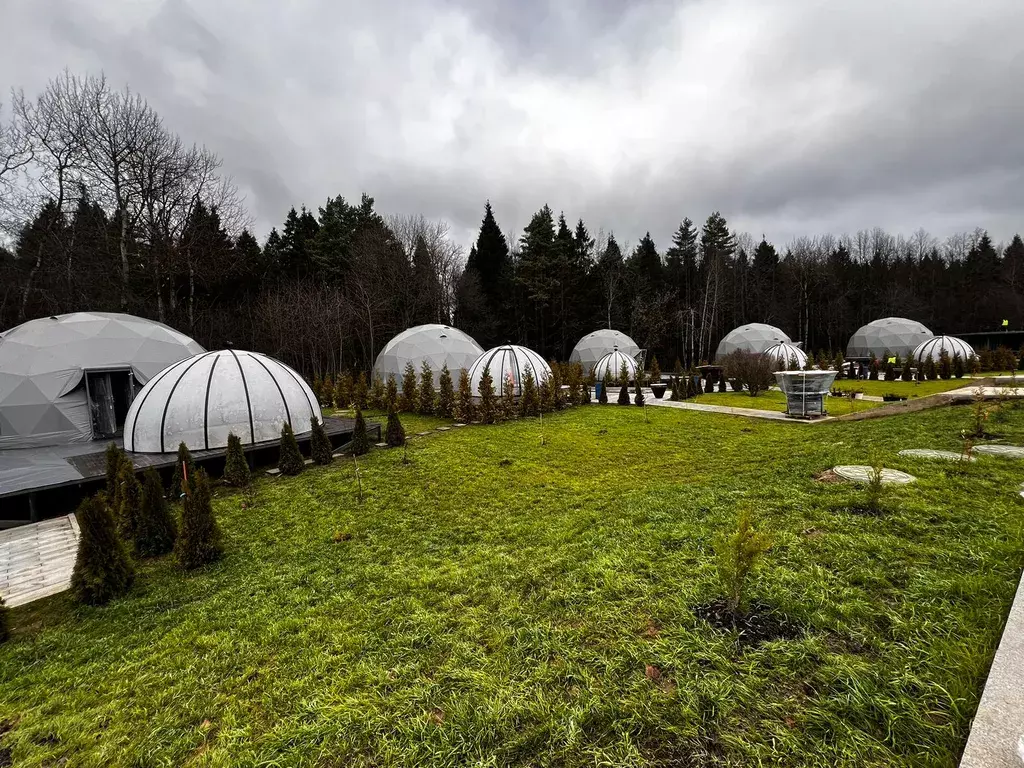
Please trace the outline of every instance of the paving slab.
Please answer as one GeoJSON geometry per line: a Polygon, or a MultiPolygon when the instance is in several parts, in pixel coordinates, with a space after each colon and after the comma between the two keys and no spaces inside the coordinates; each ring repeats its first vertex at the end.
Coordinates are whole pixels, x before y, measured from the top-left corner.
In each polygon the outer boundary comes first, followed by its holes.
{"type": "Polygon", "coordinates": [[[15,607],[68,589],[77,553],[80,534],[78,524],[74,514],[0,531],[0,593],[8,606],[15,607]]]}
{"type": "MultiPolygon", "coordinates": [[[[871,481],[874,473],[874,468],[866,465],[840,465],[833,468],[834,472],[841,477],[854,482],[867,483],[871,481]]],[[[915,476],[896,470],[883,468],[881,480],[882,484],[908,484],[917,480],[915,476]]]]}
{"type": "Polygon", "coordinates": [[[976,461],[976,457],[972,456],[965,456],[964,454],[953,451],[933,449],[906,449],[899,451],[898,455],[906,457],[940,460],[955,461],[976,461]]]}
{"type": "Polygon", "coordinates": [[[974,453],[997,456],[1007,458],[1024,458],[1024,447],[1008,445],[978,445],[973,448],[974,453]]]}

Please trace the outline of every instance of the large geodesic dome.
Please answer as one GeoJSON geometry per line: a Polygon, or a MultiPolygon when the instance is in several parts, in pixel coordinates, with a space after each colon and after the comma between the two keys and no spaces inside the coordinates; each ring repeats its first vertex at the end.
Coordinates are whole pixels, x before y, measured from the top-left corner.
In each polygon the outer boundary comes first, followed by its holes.
{"type": "Polygon", "coordinates": [[[634,358],[618,350],[614,350],[600,359],[594,367],[594,373],[596,381],[604,381],[606,377],[612,381],[619,381],[622,368],[625,364],[629,380],[635,380],[638,364],[634,358]]]}
{"type": "Polygon", "coordinates": [[[469,369],[483,351],[473,338],[456,328],[439,324],[427,324],[410,328],[393,337],[377,356],[373,373],[385,382],[392,373],[399,382],[407,365],[411,363],[419,376],[424,362],[429,364],[433,372],[435,388],[438,384],[441,368],[447,364],[454,380],[458,380],[458,372],[463,368],[469,369]]]}
{"type": "Polygon", "coordinates": [[[539,354],[525,347],[516,345],[503,345],[483,352],[469,369],[469,376],[473,396],[480,396],[479,386],[485,368],[489,370],[495,394],[501,397],[505,392],[507,378],[511,377],[514,397],[522,394],[522,383],[527,369],[531,370],[535,381],[538,383],[551,377],[552,373],[548,364],[539,354]]]}
{"type": "Polygon", "coordinates": [[[611,329],[600,329],[582,337],[571,352],[569,359],[570,363],[580,363],[583,369],[584,374],[588,374],[603,357],[617,349],[621,352],[631,357],[635,357],[641,350],[634,340],[624,333],[611,329]]]}
{"type": "Polygon", "coordinates": [[[933,336],[932,332],[921,323],[901,317],[885,317],[867,324],[858,329],[849,340],[846,359],[866,359],[873,355],[879,359],[889,356],[898,356],[905,358],[911,355],[916,347],[933,336]]]}
{"type": "Polygon", "coordinates": [[[205,351],[191,338],[160,323],[125,314],[100,312],[78,312],[32,320],[6,331],[0,340],[0,449],[26,448],[87,441],[117,435],[135,395],[152,377],[171,364],[205,351]]]}
{"type": "Polygon", "coordinates": [[[791,343],[790,337],[778,328],[767,324],[757,323],[752,323],[733,329],[720,341],[716,351],[716,360],[737,351],[743,351],[755,354],[760,354],[770,347],[780,343],[791,343]]]}
{"type": "Polygon", "coordinates": [[[124,450],[145,453],[174,452],[182,441],[191,451],[226,447],[229,433],[235,433],[244,443],[253,444],[279,439],[283,425],[288,423],[296,434],[311,430],[311,416],[322,420],[321,409],[311,389],[297,372],[275,359],[258,353],[236,350],[221,350],[205,353],[170,366],[151,380],[138,395],[127,416],[124,429],[124,450]]]}
{"type": "Polygon", "coordinates": [[[783,342],[774,345],[765,350],[763,354],[780,370],[791,370],[804,369],[809,359],[807,353],[799,347],[789,342],[783,342]]]}
{"type": "Polygon", "coordinates": [[[958,355],[965,362],[975,355],[975,351],[971,345],[960,338],[949,336],[937,336],[921,343],[913,351],[912,356],[913,360],[919,363],[924,362],[930,357],[935,363],[940,363],[942,352],[946,353],[951,361],[958,355]]]}

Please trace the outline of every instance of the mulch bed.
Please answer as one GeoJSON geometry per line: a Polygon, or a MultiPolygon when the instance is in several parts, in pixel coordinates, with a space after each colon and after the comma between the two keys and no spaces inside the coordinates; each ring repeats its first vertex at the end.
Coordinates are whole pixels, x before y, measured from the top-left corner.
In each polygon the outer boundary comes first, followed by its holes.
{"type": "Polygon", "coordinates": [[[737,633],[737,641],[744,645],[754,645],[775,640],[783,640],[796,639],[803,634],[801,627],[770,605],[756,601],[750,602],[744,611],[737,615],[728,610],[727,603],[725,599],[717,599],[710,602],[693,607],[694,614],[720,631],[737,633]]]}

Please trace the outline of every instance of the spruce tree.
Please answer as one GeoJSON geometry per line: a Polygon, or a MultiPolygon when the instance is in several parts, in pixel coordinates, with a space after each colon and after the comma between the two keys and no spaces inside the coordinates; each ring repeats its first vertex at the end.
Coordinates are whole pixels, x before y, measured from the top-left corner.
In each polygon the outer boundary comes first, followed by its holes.
{"type": "Polygon", "coordinates": [[[351,406],[354,386],[352,375],[348,371],[344,371],[338,376],[335,387],[335,400],[336,404],[339,409],[347,409],[351,406]]]}
{"type": "Polygon", "coordinates": [[[628,387],[630,379],[630,371],[624,359],[620,366],[619,377],[619,384],[622,386],[628,387]]]}
{"type": "Polygon", "coordinates": [[[592,396],[590,384],[585,382],[582,385],[582,390],[581,394],[580,403],[585,405],[592,403],[592,396]]]}
{"type": "Polygon", "coordinates": [[[520,416],[527,417],[538,416],[540,411],[540,403],[538,389],[535,382],[532,367],[528,365],[523,375],[522,384],[522,393],[520,398],[519,407],[520,416]]]}
{"type": "Polygon", "coordinates": [[[384,406],[387,409],[398,409],[399,405],[398,389],[396,379],[394,374],[389,374],[386,384],[384,406]]]}
{"type": "Polygon", "coordinates": [[[727,382],[724,374],[719,377],[718,386],[718,393],[727,393],[727,382]]]}
{"type": "Polygon", "coordinates": [[[375,374],[368,399],[368,404],[369,408],[377,410],[386,410],[387,406],[385,385],[381,377],[375,374]]]}
{"type": "Polygon", "coordinates": [[[324,377],[321,404],[322,407],[330,408],[334,406],[334,398],[335,386],[332,378],[329,374],[324,377]]]}
{"type": "Polygon", "coordinates": [[[418,403],[417,380],[417,375],[412,363],[407,363],[403,377],[401,394],[399,397],[398,407],[401,412],[410,412],[415,411],[418,403]]]}
{"type": "Polygon", "coordinates": [[[370,449],[367,433],[366,426],[361,410],[357,409],[355,416],[355,423],[351,440],[350,449],[350,453],[355,456],[365,455],[370,449]]]}
{"type": "Polygon", "coordinates": [[[454,416],[461,423],[468,423],[472,421],[474,417],[474,407],[471,384],[467,368],[460,369],[459,384],[454,416]]]}
{"type": "Polygon", "coordinates": [[[650,371],[650,379],[653,384],[661,384],[662,372],[658,364],[657,357],[653,356],[650,371]]]}
{"type": "Polygon", "coordinates": [[[916,380],[919,382],[925,382],[927,379],[927,360],[922,360],[919,364],[917,369],[916,380]]]}
{"type": "Polygon", "coordinates": [[[152,468],[148,468],[144,474],[141,512],[135,538],[135,550],[138,556],[143,557],[159,556],[170,552],[173,548],[176,536],[176,526],[164,493],[162,482],[157,472],[152,468]]]}
{"type": "Polygon", "coordinates": [[[290,424],[284,423],[282,427],[280,443],[278,470],[285,475],[297,475],[304,470],[304,461],[292,428],[290,424]]]}
{"type": "Polygon", "coordinates": [[[367,378],[365,372],[360,372],[354,384],[353,401],[355,407],[361,410],[367,408],[368,392],[368,387],[367,378]]]}
{"type": "Polygon", "coordinates": [[[185,486],[193,471],[194,467],[190,452],[184,442],[181,442],[178,447],[177,456],[170,489],[170,496],[172,500],[178,499],[185,491],[185,486]]]}
{"type": "Polygon", "coordinates": [[[610,377],[608,372],[606,369],[602,384],[601,391],[598,399],[600,404],[608,404],[608,388],[610,384],[610,377]]]}
{"type": "Polygon", "coordinates": [[[213,513],[209,479],[204,471],[200,468],[195,471],[183,502],[181,528],[174,547],[174,553],[179,566],[186,570],[192,570],[216,561],[223,556],[223,547],[221,534],[213,513]]]}
{"type": "Polygon", "coordinates": [[[314,394],[318,402],[322,404],[324,397],[323,388],[323,380],[319,375],[315,375],[310,385],[310,387],[314,394]]]}
{"type": "Polygon", "coordinates": [[[135,474],[134,467],[130,460],[125,457],[122,462],[118,474],[119,492],[116,497],[118,501],[115,518],[118,534],[124,542],[129,543],[134,542],[141,512],[142,496],[142,487],[135,474]]]}
{"type": "Polygon", "coordinates": [[[540,404],[540,409],[541,413],[549,413],[555,410],[554,400],[554,396],[551,379],[550,377],[542,377],[539,382],[538,393],[540,404]]]}
{"type": "Polygon", "coordinates": [[[952,376],[952,366],[950,357],[948,353],[945,349],[942,349],[940,353],[939,374],[943,380],[949,380],[952,376]]]}
{"type": "Polygon", "coordinates": [[[442,368],[440,373],[437,403],[437,415],[447,419],[453,418],[455,402],[455,396],[452,378],[447,363],[442,368]]]}
{"type": "Polygon", "coordinates": [[[500,420],[511,420],[515,419],[517,415],[515,397],[515,390],[516,388],[514,376],[511,372],[507,372],[505,376],[505,381],[502,390],[502,396],[500,399],[500,420]]]}
{"type": "Polygon", "coordinates": [[[642,386],[641,377],[638,375],[635,383],[635,389],[634,404],[637,406],[643,406],[645,403],[645,397],[643,393],[642,386]]]}
{"type": "Polygon", "coordinates": [[[480,421],[485,424],[489,424],[494,423],[496,414],[495,397],[493,384],[489,364],[484,367],[478,388],[480,399],[478,413],[480,421]]]}
{"type": "Polygon", "coordinates": [[[333,460],[332,448],[330,440],[321,422],[315,416],[311,416],[311,439],[310,443],[311,457],[316,464],[323,466],[331,464],[333,460]]]}
{"type": "Polygon", "coordinates": [[[417,412],[426,416],[433,414],[435,409],[435,396],[433,374],[431,367],[428,362],[424,360],[422,364],[418,394],[417,412]]]}
{"type": "Polygon", "coordinates": [[[105,451],[106,467],[106,491],[107,497],[112,499],[115,495],[117,484],[117,478],[121,463],[124,454],[120,447],[111,441],[108,445],[105,451]]]}
{"type": "Polygon", "coordinates": [[[80,533],[78,550],[71,578],[71,590],[76,600],[88,605],[101,605],[128,592],[134,581],[134,568],[125,546],[117,534],[113,515],[101,496],[93,496],[82,501],[76,513],[80,533]]]}
{"type": "Polygon", "coordinates": [[[674,364],[673,371],[673,375],[678,377],[683,375],[684,371],[680,359],[677,357],[674,364]]]}
{"type": "Polygon", "coordinates": [[[565,409],[566,404],[565,394],[562,388],[563,380],[563,375],[562,368],[556,361],[551,361],[550,365],[551,371],[550,381],[553,410],[557,411],[565,409]]]}
{"type": "Polygon", "coordinates": [[[223,478],[230,485],[241,488],[248,486],[251,479],[251,471],[240,438],[232,432],[228,436],[225,468],[223,478]]]}
{"type": "Polygon", "coordinates": [[[630,400],[629,387],[627,383],[622,383],[620,386],[617,400],[617,404],[622,405],[630,405],[630,400]]]}
{"type": "Polygon", "coordinates": [[[912,366],[913,358],[908,357],[904,363],[901,374],[901,379],[908,382],[913,380],[912,370],[912,366]]]}
{"type": "Polygon", "coordinates": [[[938,377],[938,369],[933,358],[929,356],[926,362],[926,373],[928,380],[936,380],[938,377]]]}
{"type": "Polygon", "coordinates": [[[386,442],[389,448],[402,447],[406,442],[406,437],[405,432],[398,415],[394,409],[389,409],[388,414],[386,430],[386,442]]]}
{"type": "Polygon", "coordinates": [[[963,357],[958,353],[954,355],[953,362],[953,371],[955,378],[960,379],[965,375],[965,367],[963,357]]]}

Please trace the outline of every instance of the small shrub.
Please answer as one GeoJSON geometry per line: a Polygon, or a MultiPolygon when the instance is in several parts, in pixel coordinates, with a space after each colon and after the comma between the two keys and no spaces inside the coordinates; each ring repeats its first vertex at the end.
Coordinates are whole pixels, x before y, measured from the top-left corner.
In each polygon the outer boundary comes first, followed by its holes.
{"type": "Polygon", "coordinates": [[[872,466],[868,482],[866,485],[866,509],[871,514],[880,514],[882,510],[882,498],[884,490],[883,477],[883,466],[876,464],[872,466]]]}
{"type": "Polygon", "coordinates": [[[345,371],[337,377],[335,388],[335,398],[336,406],[340,409],[348,409],[353,401],[354,381],[350,372],[345,371]]]}
{"type": "Polygon", "coordinates": [[[458,392],[456,399],[454,416],[461,423],[468,423],[474,420],[474,405],[472,397],[472,387],[467,369],[463,368],[460,371],[458,392]]]}
{"type": "Polygon", "coordinates": [[[901,373],[901,379],[906,382],[909,382],[913,380],[912,358],[909,358],[904,362],[901,373]]]}
{"type": "Polygon", "coordinates": [[[134,467],[131,461],[126,457],[122,460],[118,473],[118,492],[115,497],[117,501],[117,506],[113,507],[118,534],[127,543],[134,542],[141,512],[142,498],[142,487],[135,474],[134,467]]]}
{"type": "Polygon", "coordinates": [[[97,495],[82,501],[76,513],[80,532],[79,545],[71,580],[71,590],[76,600],[87,605],[101,605],[128,592],[134,581],[134,568],[124,544],[117,534],[114,518],[103,496],[97,495]]]}
{"type": "Polygon", "coordinates": [[[481,375],[478,391],[480,396],[479,408],[477,410],[480,421],[485,424],[490,424],[494,423],[497,415],[494,387],[489,365],[486,365],[481,375]]]}
{"type": "Polygon", "coordinates": [[[554,409],[554,394],[551,379],[548,377],[542,377],[539,382],[538,391],[541,413],[551,413],[554,409]]]}
{"type": "Polygon", "coordinates": [[[417,381],[416,371],[411,363],[408,363],[405,369],[402,382],[402,388],[401,393],[398,399],[398,409],[403,412],[411,412],[415,410],[418,402],[417,381]]]}
{"type": "Polygon", "coordinates": [[[580,403],[584,405],[592,403],[592,397],[591,388],[589,383],[584,382],[582,385],[580,403]]]}
{"type": "Polygon", "coordinates": [[[437,403],[437,415],[450,420],[454,416],[455,396],[452,378],[448,367],[445,363],[442,368],[440,373],[437,403]]]}
{"type": "Polygon", "coordinates": [[[330,408],[333,407],[335,388],[334,382],[331,376],[327,375],[324,379],[323,383],[322,398],[320,403],[322,407],[330,408]]]}
{"type": "Polygon", "coordinates": [[[727,382],[726,378],[723,374],[719,379],[718,384],[718,393],[727,393],[727,382]]]}
{"type": "Polygon", "coordinates": [[[622,386],[628,387],[630,379],[630,371],[624,359],[620,367],[618,383],[622,386]]]}
{"type": "Polygon", "coordinates": [[[645,402],[645,397],[643,393],[640,377],[638,375],[635,385],[634,405],[639,406],[644,406],[645,402]]]}
{"type": "Polygon", "coordinates": [[[316,464],[323,466],[331,464],[333,460],[332,445],[322,423],[315,416],[311,416],[311,438],[310,445],[311,457],[316,464]]]}
{"type": "Polygon", "coordinates": [[[955,353],[953,360],[953,373],[956,379],[962,379],[965,374],[965,364],[962,356],[958,353],[955,353]]]}
{"type": "Polygon", "coordinates": [[[181,529],[174,548],[175,559],[184,570],[192,570],[220,559],[223,554],[221,534],[213,513],[209,479],[204,470],[198,468],[192,479],[183,504],[181,529]]]}
{"type": "Polygon", "coordinates": [[[568,394],[567,398],[569,406],[576,406],[582,403],[582,394],[583,384],[582,369],[579,363],[573,363],[568,366],[566,378],[566,383],[568,387],[568,394]]]}
{"type": "Polygon", "coordinates": [[[940,377],[944,380],[948,380],[952,378],[952,364],[950,356],[946,350],[942,349],[940,353],[939,372],[940,377]]]}
{"type": "Polygon", "coordinates": [[[744,609],[751,575],[760,561],[773,545],[769,534],[754,530],[750,511],[745,509],[739,513],[735,529],[731,533],[720,535],[716,543],[717,567],[719,580],[724,593],[727,610],[734,616],[741,615],[744,609]]]}
{"type": "Polygon", "coordinates": [[[173,550],[177,532],[175,522],[164,494],[164,489],[158,473],[151,467],[144,472],[141,512],[135,538],[135,552],[142,557],[160,556],[173,550]]]}
{"type": "Polygon", "coordinates": [[[388,447],[392,448],[404,446],[406,442],[406,437],[404,428],[395,409],[389,409],[388,413],[386,431],[386,442],[388,447]]]}
{"type": "Polygon", "coordinates": [[[620,380],[620,386],[617,401],[617,405],[630,405],[630,400],[629,387],[626,380],[620,380]]]}
{"type": "Polygon", "coordinates": [[[879,375],[880,369],[878,360],[872,355],[871,359],[869,363],[869,380],[879,380],[879,375]]]}
{"type": "Polygon", "coordinates": [[[501,386],[501,397],[499,403],[500,419],[503,421],[510,421],[516,417],[516,381],[510,370],[505,376],[505,380],[501,386]]]}
{"type": "Polygon", "coordinates": [[[563,410],[566,406],[566,395],[562,388],[563,382],[563,372],[562,367],[556,361],[551,361],[550,365],[551,371],[550,379],[552,408],[556,411],[563,410]]]}
{"type": "Polygon", "coordinates": [[[397,382],[394,374],[389,374],[386,385],[384,407],[388,409],[398,409],[399,401],[397,382]]]}
{"type": "Polygon", "coordinates": [[[652,383],[657,384],[661,383],[662,376],[662,372],[658,364],[657,357],[653,355],[650,370],[650,378],[652,383]]]}
{"type": "Polygon", "coordinates": [[[105,488],[108,499],[113,498],[116,492],[118,473],[122,461],[124,457],[124,453],[118,445],[113,443],[109,443],[105,451],[106,469],[106,486],[105,488]]]}
{"type": "Polygon", "coordinates": [[[354,456],[358,456],[366,454],[370,449],[365,421],[361,410],[357,409],[355,415],[355,423],[350,445],[350,453],[354,456]]]}
{"type": "Polygon", "coordinates": [[[746,388],[749,395],[753,397],[766,390],[774,383],[774,377],[772,371],[773,365],[767,356],[739,350],[725,356],[722,362],[724,377],[731,379],[736,379],[746,388]]]}
{"type": "Polygon", "coordinates": [[[598,398],[599,404],[608,404],[608,388],[610,384],[610,377],[606,371],[602,384],[601,391],[598,398]]]}
{"type": "Polygon", "coordinates": [[[179,499],[185,491],[186,478],[190,476],[194,468],[192,458],[189,450],[183,441],[178,448],[176,461],[171,483],[170,494],[172,499],[179,499]]]}
{"type": "Polygon", "coordinates": [[[522,393],[520,398],[519,409],[520,416],[525,417],[529,417],[538,416],[540,412],[540,401],[538,389],[536,385],[533,372],[532,367],[528,365],[525,370],[522,381],[522,393]]]}
{"type": "Polygon", "coordinates": [[[417,412],[423,415],[430,415],[434,413],[435,409],[435,397],[433,372],[429,363],[424,360],[421,367],[420,383],[418,393],[418,397],[417,412]]]}
{"type": "Polygon", "coordinates": [[[680,358],[676,357],[673,369],[673,375],[677,377],[681,376],[684,372],[684,371],[680,358]]]}
{"type": "Polygon", "coordinates": [[[977,354],[972,354],[967,362],[968,374],[975,375],[981,372],[981,364],[980,359],[977,354]]]}
{"type": "Polygon", "coordinates": [[[223,478],[228,484],[240,488],[247,486],[251,479],[251,471],[240,438],[233,433],[229,432],[225,468],[223,478]]]}
{"type": "Polygon", "coordinates": [[[304,461],[292,428],[290,424],[285,423],[282,428],[280,444],[278,468],[283,475],[297,475],[304,470],[304,461]]]}

